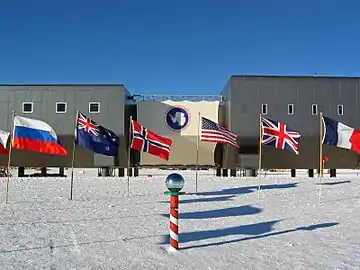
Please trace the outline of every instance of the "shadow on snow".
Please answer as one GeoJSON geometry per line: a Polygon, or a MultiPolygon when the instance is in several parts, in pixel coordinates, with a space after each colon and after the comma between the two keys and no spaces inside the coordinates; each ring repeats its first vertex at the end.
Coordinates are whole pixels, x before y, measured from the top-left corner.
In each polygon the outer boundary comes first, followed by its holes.
{"type": "MultiPolygon", "coordinates": [[[[232,188],[224,189],[217,191],[203,192],[197,193],[199,194],[193,193],[187,193],[187,195],[196,195],[205,196],[230,195],[234,195],[245,194],[257,191],[258,190],[258,186],[244,186],[246,187],[232,188]]],[[[283,189],[288,188],[293,188],[297,187],[298,183],[289,183],[285,184],[279,184],[263,185],[261,186],[261,190],[283,189]]]]}
{"type": "MultiPolygon", "coordinates": [[[[182,196],[179,197],[179,204],[190,203],[194,203],[211,202],[215,202],[228,201],[232,201],[235,196],[236,195],[230,195],[226,196],[222,196],[206,198],[187,199],[182,199],[182,196]]],[[[159,201],[159,203],[169,203],[169,201],[165,201],[159,201]]]]}
{"type": "MultiPolygon", "coordinates": [[[[250,236],[232,240],[216,242],[198,245],[194,245],[186,247],[180,248],[181,250],[211,246],[216,246],[243,241],[269,237],[302,230],[305,231],[309,231],[317,229],[330,227],[340,224],[335,222],[318,224],[309,226],[300,227],[293,229],[275,232],[270,232],[274,224],[281,220],[275,220],[273,221],[263,222],[254,224],[237,226],[229,228],[204,231],[189,232],[185,233],[180,233],[180,244],[195,241],[218,238],[228,236],[241,234],[250,236]]],[[[54,245],[51,243],[38,246],[26,247],[21,247],[8,250],[0,249],[0,254],[5,253],[21,252],[25,251],[34,250],[49,249],[52,251],[53,249],[96,244],[113,243],[121,242],[125,243],[129,241],[161,237],[163,240],[161,244],[169,244],[169,235],[148,235],[146,236],[138,236],[130,238],[102,239],[77,243],[54,245]]]]}
{"type": "MultiPolygon", "coordinates": [[[[182,250],[212,246],[216,246],[244,241],[248,240],[252,240],[274,236],[290,233],[298,231],[311,231],[313,230],[331,227],[340,224],[336,222],[334,222],[317,224],[308,226],[304,226],[292,229],[284,230],[283,231],[271,232],[273,225],[282,220],[275,220],[271,221],[258,223],[247,225],[242,225],[234,227],[229,228],[204,231],[187,232],[179,234],[179,241],[180,245],[183,243],[188,243],[188,242],[212,239],[234,235],[250,235],[250,236],[241,238],[223,241],[208,243],[197,245],[193,245],[181,248],[180,249],[182,250]]],[[[167,236],[163,236],[163,240],[160,244],[169,244],[169,235],[165,235],[167,236]]]]}
{"type": "Polygon", "coordinates": [[[329,186],[342,184],[351,183],[351,181],[349,180],[345,181],[341,181],[333,182],[325,182],[321,184],[318,183],[318,185],[326,185],[324,186],[328,185],[329,186]]]}
{"type": "MultiPolygon", "coordinates": [[[[195,212],[179,213],[179,219],[203,219],[218,218],[231,217],[245,215],[249,215],[256,214],[262,212],[262,209],[248,205],[244,205],[246,206],[240,206],[228,208],[220,209],[210,210],[195,212]]],[[[161,214],[161,216],[169,218],[169,214],[161,214]]]]}

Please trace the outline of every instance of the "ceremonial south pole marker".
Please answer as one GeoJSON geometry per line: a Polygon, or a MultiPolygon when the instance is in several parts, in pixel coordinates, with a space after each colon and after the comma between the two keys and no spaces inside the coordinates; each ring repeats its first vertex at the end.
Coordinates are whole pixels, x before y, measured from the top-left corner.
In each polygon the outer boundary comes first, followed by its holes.
{"type": "Polygon", "coordinates": [[[177,173],[172,173],[166,177],[165,184],[169,191],[164,192],[165,195],[170,195],[170,244],[169,251],[177,251],[179,248],[179,242],[178,209],[178,196],[186,193],[184,192],[180,192],[184,185],[185,181],[181,175],[177,173]]]}

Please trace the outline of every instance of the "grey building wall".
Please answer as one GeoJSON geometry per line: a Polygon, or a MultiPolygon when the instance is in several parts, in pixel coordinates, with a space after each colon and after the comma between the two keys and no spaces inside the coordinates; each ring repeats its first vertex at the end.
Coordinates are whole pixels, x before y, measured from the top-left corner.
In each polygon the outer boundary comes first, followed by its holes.
{"type": "MultiPolygon", "coordinates": [[[[262,158],[264,168],[319,168],[319,131],[320,123],[319,114],[312,115],[312,104],[317,104],[318,112],[356,128],[360,128],[359,107],[359,90],[360,78],[324,77],[295,77],[273,76],[232,76],[222,92],[226,100],[224,107],[226,111],[225,115],[224,124],[240,135],[239,142],[241,148],[240,152],[233,148],[226,146],[224,150],[223,166],[230,168],[241,165],[239,154],[251,154],[258,153],[259,137],[259,116],[262,104],[267,104],[267,113],[264,117],[283,122],[301,133],[302,137],[300,141],[300,155],[298,156],[290,152],[264,146],[262,158]],[[288,115],[288,104],[294,104],[294,115],[288,115]],[[338,115],[337,105],[343,105],[345,115],[338,115]]],[[[358,162],[358,155],[350,151],[324,145],[323,152],[330,157],[326,167],[337,168],[354,168],[358,162]]],[[[257,168],[257,163],[252,165],[257,168]]]]}
{"type": "MultiPolygon", "coordinates": [[[[19,115],[44,121],[50,124],[58,135],[60,140],[69,152],[66,157],[55,156],[38,153],[13,150],[12,159],[11,165],[15,166],[62,166],[67,167],[71,166],[73,144],[75,124],[76,111],[79,110],[96,121],[100,124],[114,131],[120,138],[121,142],[119,154],[119,165],[126,166],[126,143],[124,139],[125,102],[129,94],[123,85],[0,85],[0,112],[3,117],[0,118],[0,129],[10,130],[11,126],[11,113],[13,109],[17,115],[19,115]],[[56,113],[56,102],[67,102],[67,109],[66,113],[56,113]],[[89,102],[99,102],[100,106],[100,113],[89,113],[89,102]],[[33,102],[33,113],[23,113],[22,108],[24,102],[33,102]]],[[[89,167],[114,166],[114,158],[101,155],[95,154],[88,150],[77,147],[75,155],[75,167],[89,167]]],[[[0,161],[2,165],[6,164],[5,158],[1,156],[0,161]]]]}

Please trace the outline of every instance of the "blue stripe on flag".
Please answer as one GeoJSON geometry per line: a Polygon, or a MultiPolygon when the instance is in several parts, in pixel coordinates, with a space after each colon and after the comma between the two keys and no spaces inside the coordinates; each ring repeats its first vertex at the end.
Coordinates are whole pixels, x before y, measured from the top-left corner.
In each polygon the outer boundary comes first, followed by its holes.
{"type": "Polygon", "coordinates": [[[57,138],[54,138],[49,131],[40,130],[26,127],[20,126],[16,126],[14,132],[14,137],[29,139],[37,141],[41,141],[48,142],[58,143],[58,142],[57,138]]]}
{"type": "Polygon", "coordinates": [[[337,146],[338,140],[338,122],[335,120],[331,119],[327,117],[323,117],[324,128],[323,133],[324,133],[323,138],[323,144],[335,146],[337,146]]]}

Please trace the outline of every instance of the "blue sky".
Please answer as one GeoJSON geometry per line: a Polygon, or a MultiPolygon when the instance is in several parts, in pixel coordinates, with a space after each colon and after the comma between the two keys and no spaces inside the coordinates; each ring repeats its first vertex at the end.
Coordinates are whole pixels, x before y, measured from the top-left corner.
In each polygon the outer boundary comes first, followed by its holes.
{"type": "Polygon", "coordinates": [[[30,0],[0,0],[0,83],[123,83],[132,93],[187,94],[218,94],[232,74],[262,74],[307,75],[311,74],[345,76],[360,76],[360,0],[327,1],[319,0],[277,0],[271,1],[261,0],[185,0],[181,1],[161,0],[30,0]]]}

